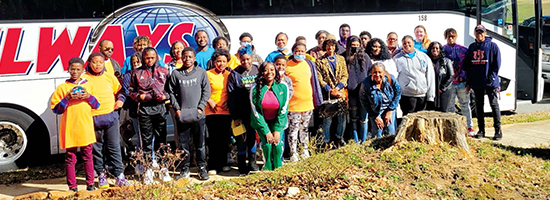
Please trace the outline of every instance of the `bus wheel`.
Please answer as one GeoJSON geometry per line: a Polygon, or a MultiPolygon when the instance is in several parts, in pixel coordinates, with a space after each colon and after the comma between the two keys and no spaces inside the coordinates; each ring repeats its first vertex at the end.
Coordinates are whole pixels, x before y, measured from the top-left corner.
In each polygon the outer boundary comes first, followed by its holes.
{"type": "Polygon", "coordinates": [[[25,130],[29,127],[33,120],[31,117],[20,111],[14,109],[6,108],[0,108],[0,165],[5,165],[14,163],[18,159],[22,156],[25,151],[28,142],[25,130]]]}
{"type": "Polygon", "coordinates": [[[40,164],[40,160],[44,160],[48,154],[49,156],[49,140],[47,129],[40,120],[37,120],[24,112],[13,108],[0,107],[0,166],[14,166],[15,163],[20,168],[35,164],[40,164]]]}

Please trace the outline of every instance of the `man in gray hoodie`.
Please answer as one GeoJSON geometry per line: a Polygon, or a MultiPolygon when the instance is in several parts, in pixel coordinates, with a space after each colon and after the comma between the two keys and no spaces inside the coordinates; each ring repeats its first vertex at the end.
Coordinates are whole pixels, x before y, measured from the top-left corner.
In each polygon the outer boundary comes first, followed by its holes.
{"type": "Polygon", "coordinates": [[[414,48],[414,39],[408,35],[402,39],[402,51],[393,58],[396,64],[397,70],[399,74],[397,78],[401,86],[402,94],[400,105],[403,112],[403,117],[409,113],[425,110],[428,101],[430,102],[434,102],[435,94],[435,82],[434,67],[429,57],[425,53],[418,51],[414,48]]]}
{"type": "Polygon", "coordinates": [[[178,117],[176,123],[180,145],[184,150],[187,156],[183,162],[183,166],[177,179],[184,178],[188,178],[190,174],[189,168],[190,164],[189,146],[192,135],[195,148],[199,179],[204,180],[210,179],[206,169],[205,154],[205,139],[206,131],[204,109],[208,99],[210,98],[210,86],[207,75],[205,70],[197,66],[195,59],[195,51],[189,47],[185,47],[182,53],[183,66],[179,69],[172,71],[168,84],[167,91],[170,95],[172,105],[178,117]]]}

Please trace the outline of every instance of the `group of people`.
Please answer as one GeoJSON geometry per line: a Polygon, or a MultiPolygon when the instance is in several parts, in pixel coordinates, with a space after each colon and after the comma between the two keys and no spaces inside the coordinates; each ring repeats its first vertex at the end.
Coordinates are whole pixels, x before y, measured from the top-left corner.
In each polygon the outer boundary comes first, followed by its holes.
{"type": "MultiPolygon", "coordinates": [[[[387,35],[386,42],[364,31],[358,36],[351,35],[350,26],[344,23],[339,29],[339,39],[322,29],[315,35],[318,45],[308,50],[303,36],[298,37],[293,45],[288,44],[288,35],[282,32],[275,36],[276,49],[263,59],[256,53],[252,35],[244,32],[239,38],[241,46],[235,54],[229,53],[229,40],[222,36],[214,38],[211,45],[207,33],[199,29],[193,36],[199,48],[186,47],[181,40],[171,44],[171,62],[163,62],[147,36],[139,36],[134,39],[134,54],[127,57],[122,67],[112,57],[114,44],[108,40],[99,41],[99,52],[90,54],[86,63],[77,57],[68,61],[70,78],[56,89],[51,100],[51,109],[62,116],[60,126],[60,147],[67,150],[66,157],[67,182],[71,190],[76,191],[75,166],[77,149],[80,148],[85,163],[87,190],[94,190],[94,175],[98,177],[98,188],[108,188],[107,173],[115,175],[117,186],[126,185],[121,157],[119,124],[128,118],[139,137],[138,146],[147,161],[151,161],[153,168],[160,168],[154,153],[161,143],[166,143],[167,117],[171,116],[174,122],[176,144],[186,155],[178,178],[188,178],[192,151],[196,161],[199,179],[208,180],[210,174],[229,170],[232,162],[231,141],[235,139],[239,174],[261,170],[256,162],[256,149],[262,147],[264,159],[263,170],[272,170],[282,166],[284,146],[289,145],[290,162],[310,157],[308,125],[313,118],[319,121],[324,145],[332,144],[330,132],[334,132],[335,146],[345,145],[344,133],[348,130],[358,144],[370,138],[396,134],[396,111],[399,106],[404,115],[427,109],[453,113],[457,96],[462,113],[467,119],[469,134],[474,137],[469,100],[469,88],[475,90],[479,131],[475,136],[484,138],[483,103],[484,94],[488,94],[495,121],[495,140],[502,137],[498,104],[500,52],[481,24],[475,27],[476,41],[467,48],[456,43],[457,33],[452,27],[445,31],[446,45],[429,41],[425,27],[419,25],[414,30],[415,38],[408,35],[403,37],[399,47],[397,34],[393,31],[387,35]]],[[[171,179],[166,170],[160,169],[166,173],[160,176],[166,182],[171,179]]],[[[148,169],[146,175],[152,177],[152,169],[148,169]]],[[[144,170],[140,164],[137,171],[144,170]]]]}

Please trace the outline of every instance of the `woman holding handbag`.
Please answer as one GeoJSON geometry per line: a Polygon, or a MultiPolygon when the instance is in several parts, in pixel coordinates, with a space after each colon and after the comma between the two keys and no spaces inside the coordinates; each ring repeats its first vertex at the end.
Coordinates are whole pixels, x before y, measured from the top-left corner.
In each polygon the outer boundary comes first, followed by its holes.
{"type": "Polygon", "coordinates": [[[256,79],[256,84],[251,88],[250,98],[252,109],[251,122],[251,126],[257,131],[261,141],[265,162],[263,170],[272,170],[282,166],[282,158],[284,130],[287,122],[288,102],[290,98],[289,87],[281,78],[278,71],[273,63],[265,62],[260,66],[258,76],[256,79]]]}
{"type": "Polygon", "coordinates": [[[335,39],[328,39],[323,42],[322,48],[326,52],[323,56],[316,60],[317,71],[319,78],[319,82],[322,89],[322,93],[324,102],[321,106],[319,112],[320,117],[323,118],[323,126],[322,130],[324,137],[323,142],[327,145],[330,141],[330,128],[334,117],[337,121],[337,133],[336,131],[337,145],[339,146],[346,145],[343,137],[346,123],[347,107],[346,96],[343,89],[346,88],[348,79],[348,74],[346,62],[344,57],[336,54],[340,50],[335,39]]]}

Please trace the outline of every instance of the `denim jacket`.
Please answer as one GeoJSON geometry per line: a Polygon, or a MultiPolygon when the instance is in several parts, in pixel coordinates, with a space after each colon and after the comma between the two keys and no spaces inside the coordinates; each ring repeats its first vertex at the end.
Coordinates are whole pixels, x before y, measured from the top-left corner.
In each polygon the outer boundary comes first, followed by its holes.
{"type": "Polygon", "coordinates": [[[363,80],[359,96],[361,104],[367,111],[369,117],[375,118],[381,116],[383,110],[388,111],[392,111],[396,109],[398,105],[401,95],[401,89],[399,83],[393,75],[389,75],[391,79],[391,85],[386,74],[383,81],[383,88],[379,89],[376,85],[371,76],[369,76],[363,80]],[[387,98],[386,100],[383,95],[383,93],[387,98]]]}

